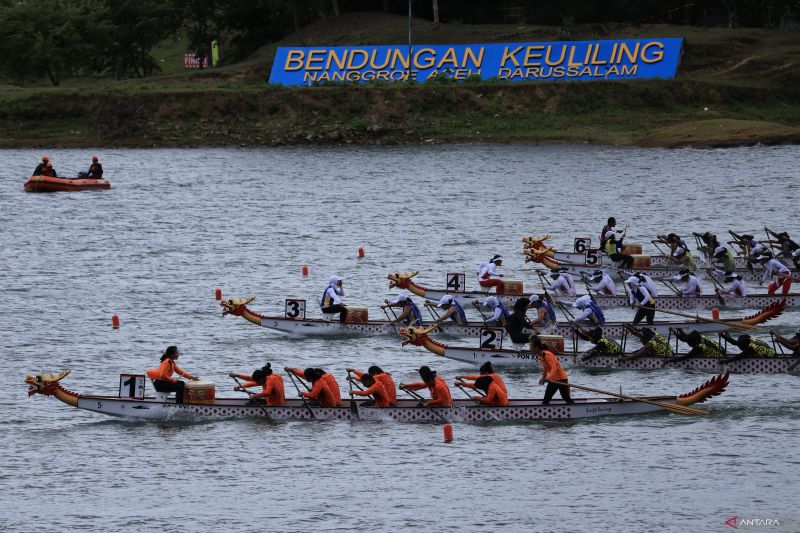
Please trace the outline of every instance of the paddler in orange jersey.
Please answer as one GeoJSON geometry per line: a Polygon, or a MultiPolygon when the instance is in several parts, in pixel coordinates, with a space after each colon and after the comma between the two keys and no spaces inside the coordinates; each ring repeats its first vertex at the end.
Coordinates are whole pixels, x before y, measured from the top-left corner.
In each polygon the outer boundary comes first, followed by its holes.
{"type": "Polygon", "coordinates": [[[478,390],[484,391],[485,395],[481,395],[473,396],[472,399],[489,406],[508,406],[508,396],[506,391],[501,388],[491,375],[485,375],[480,377],[473,383],[463,383],[462,386],[478,390]]]}
{"type": "MultiPolygon", "coordinates": [[[[338,407],[342,405],[341,393],[338,384],[332,375],[319,368],[315,368],[315,376],[317,372],[327,385],[331,393],[335,399],[334,406],[338,407]]],[[[296,368],[285,368],[286,371],[291,373],[300,378],[313,383],[311,376],[307,376],[308,368],[304,371],[296,368]]]]}
{"type": "Polygon", "coordinates": [[[563,400],[568,404],[572,404],[576,403],[571,399],[568,383],[568,376],[561,366],[554,354],[550,351],[546,350],[546,346],[537,335],[531,336],[530,347],[531,353],[539,356],[539,361],[543,369],[542,375],[539,381],[540,386],[547,382],[547,387],[542,401],[542,405],[548,405],[557,389],[563,400]]]}
{"type": "Polygon", "coordinates": [[[300,398],[305,398],[317,401],[320,407],[336,407],[341,406],[341,398],[332,392],[327,381],[324,377],[325,373],[322,369],[314,368],[309,368],[302,372],[305,380],[309,381],[312,385],[311,389],[307,392],[301,392],[299,395],[300,398]]]}
{"type": "MultiPolygon", "coordinates": [[[[369,367],[367,373],[384,386],[389,402],[390,406],[397,406],[396,391],[396,386],[390,374],[382,370],[380,367],[374,365],[369,367]]],[[[346,368],[347,371],[355,375],[355,379],[363,382],[364,373],[356,369],[350,368],[346,368]]]]}
{"type": "MultiPolygon", "coordinates": [[[[476,381],[482,377],[487,376],[491,377],[494,383],[501,388],[504,393],[507,394],[507,389],[505,384],[501,377],[496,373],[491,362],[487,361],[479,368],[479,375],[466,375],[456,376],[455,379],[459,381],[469,380],[472,381],[476,381]]],[[[461,383],[465,386],[472,388],[473,384],[461,383]]]]}
{"type": "Polygon", "coordinates": [[[157,392],[176,392],[176,404],[183,404],[184,387],[186,383],[180,380],[176,380],[171,376],[176,373],[190,380],[195,381],[201,379],[184,371],[176,364],[180,354],[177,346],[169,346],[161,357],[161,365],[156,369],[147,369],[146,374],[153,382],[154,387],[157,392]]]}
{"type": "Polygon", "coordinates": [[[285,406],[285,396],[283,378],[278,374],[273,373],[270,362],[267,365],[254,371],[250,376],[244,374],[234,373],[229,373],[230,377],[246,380],[246,382],[233,388],[237,391],[244,391],[248,388],[258,386],[262,386],[262,391],[253,395],[252,398],[264,398],[268,406],[285,406]]]}
{"type": "Polygon", "coordinates": [[[368,400],[363,404],[366,406],[371,406],[381,408],[389,407],[390,405],[388,394],[383,384],[369,374],[362,374],[361,380],[367,388],[364,390],[350,390],[349,395],[366,396],[372,396],[373,400],[368,400]]]}
{"type": "Polygon", "coordinates": [[[418,372],[423,381],[406,384],[400,383],[400,389],[414,391],[428,387],[432,399],[422,404],[427,407],[452,407],[452,401],[449,388],[444,380],[436,375],[436,372],[431,370],[428,366],[421,366],[418,372]]]}

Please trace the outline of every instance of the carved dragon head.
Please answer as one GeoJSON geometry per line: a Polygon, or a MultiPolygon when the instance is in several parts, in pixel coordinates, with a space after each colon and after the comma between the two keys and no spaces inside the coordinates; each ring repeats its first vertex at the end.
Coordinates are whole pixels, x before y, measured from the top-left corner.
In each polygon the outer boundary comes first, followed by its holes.
{"type": "Polygon", "coordinates": [[[524,248],[531,248],[536,249],[544,247],[544,241],[549,240],[551,235],[547,234],[540,237],[536,236],[526,237],[522,238],[522,242],[524,243],[524,248]]]}
{"type": "Polygon", "coordinates": [[[430,340],[428,334],[436,328],[436,325],[432,325],[425,328],[417,328],[413,327],[407,328],[400,328],[399,333],[403,339],[401,343],[404,346],[411,344],[418,346],[424,345],[426,341],[430,340]]]}
{"type": "Polygon", "coordinates": [[[387,278],[390,282],[389,285],[391,289],[397,287],[403,289],[407,289],[410,283],[412,278],[419,274],[419,271],[415,271],[408,273],[399,273],[401,272],[387,274],[387,278]]]}
{"type": "Polygon", "coordinates": [[[526,257],[524,262],[530,262],[543,263],[549,259],[549,258],[554,256],[556,250],[552,247],[547,246],[539,248],[524,248],[523,253],[526,257]]]}
{"type": "Polygon", "coordinates": [[[219,304],[223,307],[222,316],[225,316],[229,314],[236,316],[240,316],[244,313],[246,305],[255,300],[255,296],[250,296],[243,299],[235,299],[221,300],[219,304]]]}
{"type": "Polygon", "coordinates": [[[56,375],[51,373],[47,375],[39,373],[34,376],[30,375],[26,376],[25,381],[29,385],[28,392],[29,396],[31,396],[38,393],[46,396],[52,396],[59,387],[59,382],[72,372],[69,370],[63,370],[56,375]]]}

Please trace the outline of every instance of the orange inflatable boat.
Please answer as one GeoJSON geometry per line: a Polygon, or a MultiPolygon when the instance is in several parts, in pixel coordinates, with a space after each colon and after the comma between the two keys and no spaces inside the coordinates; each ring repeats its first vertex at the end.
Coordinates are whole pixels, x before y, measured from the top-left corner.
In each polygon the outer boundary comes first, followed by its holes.
{"type": "Polygon", "coordinates": [[[24,184],[24,190],[28,192],[45,192],[68,191],[75,191],[101,189],[110,189],[111,185],[109,180],[105,179],[67,178],[38,175],[39,176],[31,176],[29,180],[24,184]]]}

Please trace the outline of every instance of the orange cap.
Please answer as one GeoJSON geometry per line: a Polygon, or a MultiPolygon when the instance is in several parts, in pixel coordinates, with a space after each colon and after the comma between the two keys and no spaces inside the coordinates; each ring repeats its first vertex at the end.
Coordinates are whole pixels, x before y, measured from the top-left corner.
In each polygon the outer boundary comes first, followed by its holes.
{"type": "Polygon", "coordinates": [[[94,155],[92,158],[93,161],[98,161],[98,156],[94,155]]]}
{"type": "Polygon", "coordinates": [[[45,155],[45,156],[42,157],[42,161],[45,162],[49,161],[49,157],[45,155]]]}

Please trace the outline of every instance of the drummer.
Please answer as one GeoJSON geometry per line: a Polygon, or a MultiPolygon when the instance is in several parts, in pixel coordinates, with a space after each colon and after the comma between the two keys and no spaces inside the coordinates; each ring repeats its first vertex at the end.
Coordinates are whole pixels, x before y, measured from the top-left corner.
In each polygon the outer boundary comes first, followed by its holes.
{"type": "Polygon", "coordinates": [[[270,362],[263,367],[256,370],[250,375],[229,372],[229,377],[247,380],[242,384],[234,387],[234,391],[246,391],[249,387],[262,386],[262,391],[251,396],[255,399],[263,398],[268,406],[285,406],[285,400],[284,383],[281,375],[273,373],[270,362]]]}
{"type": "Polygon", "coordinates": [[[385,299],[385,304],[380,307],[385,308],[391,308],[398,307],[402,309],[401,313],[394,319],[389,321],[390,324],[394,324],[402,322],[406,325],[412,325],[418,327],[422,325],[422,315],[417,305],[407,295],[401,294],[391,300],[385,299]]]}
{"type": "Polygon", "coordinates": [[[304,371],[300,369],[287,367],[285,371],[290,373],[313,384],[318,379],[324,380],[333,398],[333,406],[338,407],[342,405],[341,392],[334,376],[319,368],[307,369],[304,371]],[[313,372],[309,376],[308,371],[313,369],[313,372]]]}
{"type": "Polygon", "coordinates": [[[498,294],[502,294],[503,290],[503,282],[500,278],[504,276],[498,272],[498,268],[502,265],[503,260],[502,256],[495,254],[491,260],[487,263],[479,263],[477,272],[479,285],[484,288],[489,289],[493,286],[498,294]]]}
{"type": "Polygon", "coordinates": [[[183,404],[185,382],[181,380],[176,380],[171,376],[176,373],[190,380],[195,381],[200,379],[199,377],[186,372],[177,365],[177,361],[179,357],[179,351],[177,346],[169,346],[160,358],[161,364],[157,369],[147,369],[146,374],[153,382],[154,387],[157,392],[176,392],[176,404],[183,404]]]}
{"type": "Polygon", "coordinates": [[[324,292],[320,302],[320,306],[322,313],[331,314],[340,313],[339,321],[343,323],[346,321],[347,309],[343,302],[344,293],[343,284],[343,278],[337,275],[330,276],[329,282],[324,292]]]}

